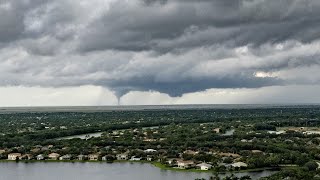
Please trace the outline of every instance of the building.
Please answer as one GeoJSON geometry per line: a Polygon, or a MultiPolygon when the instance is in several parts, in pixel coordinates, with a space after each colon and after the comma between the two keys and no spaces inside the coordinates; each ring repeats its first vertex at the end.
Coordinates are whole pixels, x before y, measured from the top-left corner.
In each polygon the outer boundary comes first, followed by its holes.
{"type": "Polygon", "coordinates": [[[187,150],[183,152],[184,154],[193,155],[197,155],[198,153],[198,152],[191,150],[187,150]]]}
{"type": "Polygon", "coordinates": [[[220,153],[219,155],[223,157],[228,157],[237,158],[242,157],[238,154],[230,153],[220,153]]]}
{"type": "Polygon", "coordinates": [[[128,160],[128,158],[129,158],[127,153],[122,153],[124,154],[117,154],[116,156],[117,160],[128,160]]]}
{"type": "Polygon", "coordinates": [[[99,154],[89,154],[88,157],[89,160],[93,161],[97,161],[99,158],[99,154]]]}
{"type": "Polygon", "coordinates": [[[139,161],[143,158],[139,157],[132,156],[130,160],[131,161],[139,161]]]}
{"type": "Polygon", "coordinates": [[[153,161],[155,159],[153,157],[148,155],[147,157],[147,161],[153,161]]]}
{"type": "Polygon", "coordinates": [[[18,158],[21,160],[31,160],[33,157],[33,155],[29,154],[25,154],[21,156],[18,158]]]}
{"type": "Polygon", "coordinates": [[[249,166],[245,163],[241,162],[237,162],[230,165],[235,168],[245,168],[249,166]]]}
{"type": "Polygon", "coordinates": [[[194,167],[195,165],[193,161],[184,161],[181,160],[177,161],[177,164],[178,168],[182,169],[186,169],[194,167]]]}
{"type": "Polygon", "coordinates": [[[52,153],[48,155],[48,158],[52,160],[58,160],[60,156],[60,154],[56,153],[52,153]]]}
{"type": "Polygon", "coordinates": [[[153,153],[158,151],[153,149],[152,149],[148,149],[143,151],[146,153],[153,153]]]}
{"type": "Polygon", "coordinates": [[[78,160],[83,161],[88,159],[88,156],[86,155],[78,155],[77,158],[78,160]]]}
{"type": "Polygon", "coordinates": [[[44,160],[44,158],[45,160],[44,155],[40,154],[38,155],[37,155],[36,159],[39,160],[44,160]]]}
{"type": "Polygon", "coordinates": [[[8,160],[14,160],[19,159],[19,158],[21,155],[21,153],[12,153],[8,154],[8,160]]]}
{"type": "Polygon", "coordinates": [[[102,161],[107,161],[108,159],[107,155],[106,155],[102,157],[102,161]]]}
{"type": "Polygon", "coordinates": [[[263,151],[259,150],[252,150],[251,152],[254,154],[263,154],[263,151]]]}
{"type": "Polygon", "coordinates": [[[173,166],[177,165],[178,160],[179,161],[182,161],[182,159],[174,158],[170,158],[172,159],[168,159],[166,162],[171,166],[173,166]]]}
{"type": "Polygon", "coordinates": [[[0,155],[6,152],[6,150],[2,149],[0,151],[0,155]]]}
{"type": "Polygon", "coordinates": [[[66,155],[64,155],[59,158],[59,160],[71,160],[72,156],[73,155],[68,154],[66,155]]]}
{"type": "Polygon", "coordinates": [[[201,170],[210,170],[212,167],[212,165],[206,163],[202,163],[195,166],[201,170]]]}
{"type": "Polygon", "coordinates": [[[106,161],[111,160],[111,162],[114,158],[114,156],[112,155],[106,155],[102,157],[102,161],[106,161]]]}
{"type": "Polygon", "coordinates": [[[217,128],[213,129],[213,132],[218,133],[216,134],[220,133],[221,129],[220,128],[217,128]]]}

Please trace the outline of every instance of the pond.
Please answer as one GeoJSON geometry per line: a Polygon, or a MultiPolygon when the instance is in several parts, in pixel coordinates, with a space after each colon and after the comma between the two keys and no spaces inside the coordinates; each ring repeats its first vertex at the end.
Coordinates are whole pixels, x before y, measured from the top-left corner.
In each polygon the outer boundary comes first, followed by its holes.
{"type": "MultiPolygon", "coordinates": [[[[162,170],[148,163],[114,163],[110,164],[102,162],[98,163],[88,162],[81,163],[81,162],[70,163],[66,162],[47,162],[29,163],[21,162],[17,163],[13,162],[0,162],[0,179],[9,180],[57,180],[55,179],[64,180],[104,180],[108,179],[135,180],[193,180],[197,178],[208,178],[213,175],[209,173],[183,172],[179,172],[167,170],[162,170]]],[[[236,176],[250,175],[253,179],[258,179],[275,173],[275,171],[266,170],[261,172],[239,173],[236,176]]]]}
{"type": "Polygon", "coordinates": [[[96,133],[92,133],[84,134],[69,136],[58,138],[57,139],[57,140],[68,139],[80,138],[81,139],[87,139],[93,137],[99,137],[104,133],[102,132],[98,132],[96,133]]]}

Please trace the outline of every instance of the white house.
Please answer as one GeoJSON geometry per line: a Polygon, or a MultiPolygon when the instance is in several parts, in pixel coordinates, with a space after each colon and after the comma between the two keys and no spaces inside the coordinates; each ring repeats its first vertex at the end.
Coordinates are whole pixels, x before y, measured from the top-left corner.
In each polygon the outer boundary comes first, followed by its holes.
{"type": "Polygon", "coordinates": [[[249,166],[245,163],[241,162],[237,162],[230,165],[233,167],[237,167],[239,168],[243,167],[245,167],[249,166]]]}
{"type": "Polygon", "coordinates": [[[21,153],[12,153],[8,154],[8,160],[15,160],[21,156],[21,153]]]}
{"type": "Polygon", "coordinates": [[[71,160],[72,156],[69,154],[62,156],[58,159],[61,160],[71,160]]]}
{"type": "Polygon", "coordinates": [[[139,161],[143,158],[139,157],[132,156],[130,160],[131,161],[139,161]]]}
{"type": "Polygon", "coordinates": [[[206,163],[202,163],[195,166],[201,169],[199,170],[210,170],[212,167],[212,165],[206,163]]]}
{"type": "Polygon", "coordinates": [[[44,158],[45,160],[44,155],[40,154],[38,155],[37,156],[37,160],[44,160],[44,158]]]}
{"type": "Polygon", "coordinates": [[[146,153],[153,153],[158,151],[153,149],[152,149],[148,149],[143,151],[146,153]]]}

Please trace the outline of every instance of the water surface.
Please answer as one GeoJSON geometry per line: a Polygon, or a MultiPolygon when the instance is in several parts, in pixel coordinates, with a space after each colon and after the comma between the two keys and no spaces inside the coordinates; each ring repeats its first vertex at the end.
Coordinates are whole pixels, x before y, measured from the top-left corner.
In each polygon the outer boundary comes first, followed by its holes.
{"type": "MultiPolygon", "coordinates": [[[[193,180],[197,178],[208,178],[213,175],[209,173],[181,172],[166,170],[162,170],[153,166],[153,165],[146,163],[114,163],[110,164],[106,163],[91,163],[87,162],[83,163],[72,163],[56,162],[44,163],[46,162],[38,163],[26,163],[22,162],[18,163],[12,162],[2,162],[0,165],[0,171],[1,169],[0,178],[2,180],[76,180],[110,180],[114,179],[125,180],[193,180]]],[[[238,176],[250,175],[254,179],[270,175],[275,171],[262,171],[264,172],[244,173],[235,174],[238,176]]]]}

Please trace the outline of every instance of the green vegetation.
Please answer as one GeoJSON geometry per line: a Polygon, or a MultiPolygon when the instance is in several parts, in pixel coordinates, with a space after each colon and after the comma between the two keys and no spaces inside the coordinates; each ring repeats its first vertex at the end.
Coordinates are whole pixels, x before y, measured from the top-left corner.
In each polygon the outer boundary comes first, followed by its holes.
{"type": "MultiPolygon", "coordinates": [[[[90,160],[94,162],[121,162],[130,160],[136,162],[149,162],[162,169],[171,170],[201,172],[206,171],[214,173],[251,171],[269,169],[283,169],[266,179],[288,178],[300,179],[304,177],[316,178],[320,174],[317,169],[320,158],[320,114],[320,106],[292,106],[288,107],[262,108],[258,109],[202,109],[180,110],[152,110],[130,111],[86,112],[54,112],[12,113],[0,114],[0,159],[5,160],[11,153],[17,153],[17,161],[30,162],[53,159],[49,161],[76,162],[90,160]],[[92,137],[68,139],[62,137],[97,132],[103,133],[100,137],[92,137]]],[[[229,177],[233,180],[237,177],[229,177]]]]}

